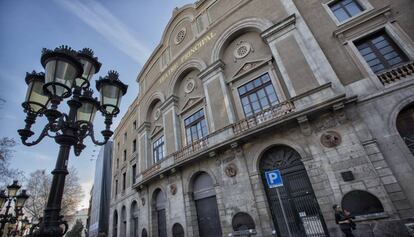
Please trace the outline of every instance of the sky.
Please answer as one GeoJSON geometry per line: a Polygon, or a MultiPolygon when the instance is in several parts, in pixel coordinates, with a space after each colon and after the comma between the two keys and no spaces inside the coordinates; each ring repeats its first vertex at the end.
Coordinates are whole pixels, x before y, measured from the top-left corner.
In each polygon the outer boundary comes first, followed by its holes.
{"type": "MultiPolygon", "coordinates": [[[[173,9],[195,1],[192,0],[39,0],[0,0],[0,98],[5,99],[6,103],[0,109],[0,137],[10,137],[20,142],[17,130],[24,127],[24,121],[25,115],[20,104],[24,101],[27,87],[24,81],[25,73],[33,70],[44,71],[40,63],[41,48],[53,49],[61,45],[67,45],[77,50],[87,47],[92,49],[102,64],[101,71],[91,79],[96,80],[101,76],[105,76],[109,70],[115,70],[119,72],[121,81],[128,85],[128,91],[122,100],[121,112],[114,120],[113,131],[126,111],[138,94],[139,88],[136,78],[139,72],[151,53],[159,43],[164,29],[172,15],[173,9]]],[[[40,144],[30,147],[20,144],[16,146],[11,163],[12,168],[17,168],[22,170],[26,176],[38,169],[46,169],[49,173],[54,168],[58,152],[58,145],[50,138],[45,138],[40,144]]],[[[68,166],[74,166],[77,170],[85,197],[78,209],[88,207],[89,193],[93,183],[95,159],[101,147],[93,145],[88,138],[85,149],[78,158],[71,152],[68,166]]],[[[99,138],[100,132],[104,127],[102,115],[97,114],[94,125],[99,138]]],[[[33,126],[36,136],[45,124],[45,117],[40,117],[33,126]]],[[[64,109],[67,104],[63,103],[60,107],[64,109]]],[[[95,82],[91,83],[95,90],[95,82]]],[[[95,97],[99,94],[95,91],[95,97]]]]}

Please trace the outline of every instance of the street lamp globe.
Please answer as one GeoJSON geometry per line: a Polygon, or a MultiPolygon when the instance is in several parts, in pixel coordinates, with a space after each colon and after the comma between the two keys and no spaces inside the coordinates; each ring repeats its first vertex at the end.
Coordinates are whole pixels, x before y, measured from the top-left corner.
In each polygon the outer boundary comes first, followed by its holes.
{"type": "Polygon", "coordinates": [[[122,96],[125,95],[128,86],[124,84],[118,79],[119,75],[116,71],[109,71],[107,76],[98,78],[100,79],[96,81],[96,87],[99,92],[101,97],[100,101],[101,105],[101,112],[105,114],[114,116],[119,113],[119,104],[120,106],[122,96]]]}
{"type": "Polygon", "coordinates": [[[78,52],[77,57],[83,67],[83,73],[81,77],[77,77],[75,80],[75,85],[76,87],[87,88],[89,87],[89,82],[94,74],[98,73],[101,67],[101,64],[95,56],[94,58],[94,54],[92,50],[88,48],[85,48],[79,51],[78,52]]]}
{"type": "Polygon", "coordinates": [[[84,91],[84,93],[79,99],[82,105],[81,106],[77,111],[77,119],[76,119],[78,123],[88,124],[92,124],[96,113],[99,107],[99,103],[96,99],[92,98],[92,95],[93,91],[89,89],[84,91]]]}
{"type": "Polygon", "coordinates": [[[26,190],[22,190],[20,194],[16,196],[15,206],[17,209],[21,209],[22,208],[29,197],[29,195],[25,192],[27,192],[26,190]]]}
{"type": "Polygon", "coordinates": [[[15,179],[12,184],[8,186],[7,185],[8,192],[8,196],[11,197],[15,197],[18,191],[21,187],[18,183],[17,179],[16,181],[15,179]]]}
{"type": "Polygon", "coordinates": [[[49,100],[48,96],[45,95],[43,90],[43,86],[45,82],[45,78],[44,73],[36,73],[36,71],[31,72],[33,73],[26,73],[25,81],[28,86],[26,96],[25,102],[22,105],[25,110],[29,112],[36,113],[34,114],[42,113],[47,107],[49,100]]]}
{"type": "Polygon", "coordinates": [[[5,190],[0,190],[0,210],[2,209],[7,200],[7,195],[5,194],[5,190]]]}
{"type": "Polygon", "coordinates": [[[75,78],[81,77],[83,72],[82,64],[77,60],[77,53],[68,46],[61,46],[52,51],[48,49],[43,49],[42,53],[41,62],[45,70],[45,82],[44,89],[46,93],[55,98],[60,99],[67,98],[71,96],[71,91],[75,78]]]}

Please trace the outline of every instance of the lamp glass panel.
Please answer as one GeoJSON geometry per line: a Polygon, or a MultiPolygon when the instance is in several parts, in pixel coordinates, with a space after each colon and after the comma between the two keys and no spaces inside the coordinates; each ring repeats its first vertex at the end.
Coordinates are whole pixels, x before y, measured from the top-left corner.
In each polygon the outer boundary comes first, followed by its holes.
{"type": "Polygon", "coordinates": [[[115,107],[119,108],[120,98],[121,100],[121,91],[119,87],[111,84],[105,84],[107,85],[103,85],[101,91],[101,105],[110,105],[112,106],[108,106],[104,109],[108,112],[111,113],[114,111],[115,107]]]}
{"type": "Polygon", "coordinates": [[[95,68],[93,64],[89,61],[84,59],[80,59],[80,61],[83,66],[83,71],[82,78],[87,79],[89,81],[95,73],[95,68]]]}
{"type": "Polygon", "coordinates": [[[18,195],[15,202],[15,206],[18,208],[24,207],[23,206],[25,203],[27,199],[27,197],[25,196],[18,195]]]}
{"type": "MultiPolygon", "coordinates": [[[[76,77],[77,71],[75,67],[69,63],[65,61],[55,60],[51,60],[46,64],[45,73],[46,83],[50,82],[63,84],[69,88],[72,88],[73,83],[76,77]]],[[[61,97],[65,92],[67,92],[66,88],[58,84],[54,84],[54,86],[49,86],[48,91],[54,95],[61,97]]]]}
{"type": "Polygon", "coordinates": [[[35,112],[37,112],[42,109],[42,105],[46,107],[49,100],[48,96],[46,96],[43,92],[43,87],[44,83],[39,81],[33,81],[28,85],[28,90],[26,96],[26,102],[30,103],[30,108],[35,112]]]}
{"type": "Polygon", "coordinates": [[[0,209],[3,207],[6,201],[6,197],[1,194],[0,195],[0,209]]]}
{"type": "Polygon", "coordinates": [[[8,196],[11,197],[15,197],[17,193],[18,189],[17,187],[10,187],[12,188],[8,188],[8,196]]]}
{"type": "Polygon", "coordinates": [[[77,121],[92,122],[93,122],[97,109],[95,105],[93,103],[83,102],[81,107],[78,109],[77,114],[77,121]]]}

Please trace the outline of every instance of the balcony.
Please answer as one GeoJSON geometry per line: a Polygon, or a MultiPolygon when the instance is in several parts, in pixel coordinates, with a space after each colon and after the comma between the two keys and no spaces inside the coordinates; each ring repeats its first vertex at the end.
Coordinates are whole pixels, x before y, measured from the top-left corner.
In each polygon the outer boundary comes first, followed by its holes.
{"type": "Polygon", "coordinates": [[[209,134],[203,138],[194,142],[167,156],[162,160],[147,169],[137,176],[137,183],[132,187],[140,191],[147,183],[156,178],[161,178],[168,174],[176,171],[176,169],[202,157],[210,157],[221,151],[235,144],[248,140],[251,136],[255,136],[260,133],[264,133],[271,129],[289,121],[294,121],[301,116],[316,112],[323,110],[331,110],[339,103],[345,103],[348,99],[342,94],[330,93],[331,88],[329,83],[309,92],[305,95],[301,95],[273,106],[256,114],[251,117],[243,119],[237,122],[224,127],[209,134]]]}
{"type": "Polygon", "coordinates": [[[380,80],[383,85],[388,85],[403,79],[413,74],[414,74],[414,62],[410,62],[408,63],[400,66],[387,71],[381,74],[377,75],[378,79],[380,80]]]}

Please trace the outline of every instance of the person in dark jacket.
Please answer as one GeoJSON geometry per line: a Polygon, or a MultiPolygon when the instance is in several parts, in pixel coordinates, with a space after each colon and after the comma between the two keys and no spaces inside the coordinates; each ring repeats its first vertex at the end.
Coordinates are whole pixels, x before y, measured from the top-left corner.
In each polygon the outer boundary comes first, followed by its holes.
{"type": "Polygon", "coordinates": [[[341,230],[345,235],[347,237],[355,237],[352,232],[351,224],[352,220],[350,220],[350,216],[345,214],[341,208],[341,207],[335,204],[334,206],[333,204],[333,208],[335,212],[335,220],[336,222],[339,226],[341,230]]]}

